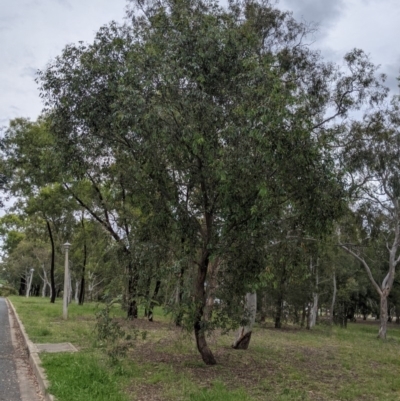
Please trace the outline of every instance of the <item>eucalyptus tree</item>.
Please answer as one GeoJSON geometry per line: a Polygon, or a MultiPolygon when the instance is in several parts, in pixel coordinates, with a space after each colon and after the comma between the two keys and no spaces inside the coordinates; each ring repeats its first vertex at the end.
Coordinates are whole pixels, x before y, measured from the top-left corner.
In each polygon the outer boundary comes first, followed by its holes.
{"type": "Polygon", "coordinates": [[[51,292],[51,302],[54,303],[56,295],[54,272],[55,268],[55,222],[63,218],[67,201],[58,184],[60,172],[52,136],[49,132],[46,119],[42,118],[35,122],[20,118],[11,121],[4,134],[3,142],[4,158],[4,164],[9,178],[6,190],[18,199],[14,208],[29,214],[39,213],[45,221],[52,249],[50,276],[51,292]]]}
{"type": "Polygon", "coordinates": [[[33,241],[26,238],[19,242],[17,246],[14,249],[3,256],[2,268],[7,272],[7,277],[10,284],[17,288],[19,287],[19,295],[25,295],[28,280],[31,275],[31,269],[34,269],[32,287],[38,296],[41,284],[45,288],[45,284],[42,279],[41,281],[43,265],[48,264],[49,250],[47,244],[39,241],[33,241]]]}
{"type": "Polygon", "coordinates": [[[388,297],[392,289],[395,278],[396,268],[400,260],[399,248],[400,244],[400,128],[400,103],[399,98],[395,97],[387,108],[367,114],[361,122],[353,123],[343,153],[343,161],[349,173],[349,181],[353,194],[353,201],[352,208],[358,220],[358,225],[353,230],[352,235],[346,236],[346,230],[341,233],[341,247],[359,261],[363,266],[370,281],[380,298],[380,325],[378,337],[386,338],[388,314],[388,297]],[[385,273],[381,276],[382,262],[385,266],[385,273]]]}
{"type": "MultiPolygon", "coordinates": [[[[112,23],[99,31],[93,44],[70,45],[38,77],[58,149],[63,149],[63,163],[81,174],[97,194],[96,208],[91,207],[75,192],[74,184],[66,186],[82,206],[120,242],[128,259],[133,260],[138,239],[135,235],[135,211],[139,210],[154,243],[181,244],[187,259],[197,268],[193,284],[193,303],[189,309],[198,349],[207,365],[217,362],[206,342],[206,331],[212,323],[205,315],[206,296],[205,285],[210,264],[219,259],[220,291],[226,297],[221,305],[232,305],[252,287],[265,267],[264,261],[265,244],[272,240],[281,215],[290,210],[297,227],[315,232],[322,231],[341,210],[343,195],[340,180],[335,177],[331,155],[323,147],[333,132],[327,124],[344,115],[353,107],[358,107],[378,84],[373,77],[374,69],[360,50],[351,53],[346,57],[351,73],[346,75],[333,66],[324,62],[302,42],[309,29],[273,7],[266,1],[230,2],[226,10],[213,1],[162,1],[156,2],[137,2],[124,26],[112,23]],[[106,191],[102,183],[112,169],[122,186],[120,191],[106,191]]],[[[131,284],[137,286],[139,271],[130,263],[131,284]]]]}
{"type": "MultiPolygon", "coordinates": [[[[100,168],[101,163],[93,164],[90,169],[83,159],[79,159],[79,149],[56,147],[53,134],[49,128],[49,118],[45,116],[34,122],[21,118],[12,120],[4,133],[3,149],[4,153],[4,165],[9,177],[6,189],[18,199],[16,208],[25,209],[30,213],[40,213],[46,222],[48,234],[52,248],[51,269],[52,303],[56,294],[54,276],[57,233],[62,227],[55,222],[67,221],[62,204],[70,211],[69,225],[70,229],[79,216],[74,214],[83,208],[89,211],[90,218],[101,224],[107,231],[125,250],[129,249],[124,233],[129,232],[130,226],[119,211],[124,208],[126,201],[126,196],[123,184],[123,177],[119,176],[115,166],[111,168],[100,168]]],[[[85,286],[81,276],[81,289],[85,286]]],[[[60,241],[69,239],[64,237],[60,241]]]]}
{"type": "Polygon", "coordinates": [[[53,184],[41,187],[36,195],[30,196],[25,202],[24,212],[29,216],[36,216],[37,218],[42,219],[46,226],[51,246],[50,282],[51,288],[51,303],[54,303],[56,298],[55,274],[56,262],[56,254],[61,252],[62,248],[62,244],[68,241],[72,237],[72,233],[75,222],[74,210],[76,206],[72,199],[68,197],[60,184],[53,184]]]}

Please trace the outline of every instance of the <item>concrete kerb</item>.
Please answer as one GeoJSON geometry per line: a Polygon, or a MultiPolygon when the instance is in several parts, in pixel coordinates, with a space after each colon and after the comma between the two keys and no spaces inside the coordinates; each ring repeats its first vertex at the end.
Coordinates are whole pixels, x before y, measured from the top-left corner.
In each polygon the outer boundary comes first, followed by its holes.
{"type": "Polygon", "coordinates": [[[23,338],[24,343],[28,352],[29,362],[36,377],[41,391],[46,401],[56,401],[56,398],[52,395],[48,393],[49,382],[48,382],[46,374],[41,366],[41,362],[38,354],[38,350],[36,346],[32,342],[27,335],[24,327],[16,311],[14,306],[11,301],[7,298],[7,302],[12,311],[21,331],[23,338]]]}

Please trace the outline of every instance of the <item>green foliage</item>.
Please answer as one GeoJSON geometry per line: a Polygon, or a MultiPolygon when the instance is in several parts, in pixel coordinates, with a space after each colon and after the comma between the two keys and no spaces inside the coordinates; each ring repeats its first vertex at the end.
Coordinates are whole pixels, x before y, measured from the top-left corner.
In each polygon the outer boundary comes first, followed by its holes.
{"type": "Polygon", "coordinates": [[[15,250],[18,245],[25,237],[24,229],[25,224],[22,218],[16,214],[12,213],[9,213],[4,216],[0,218],[0,235],[4,238],[2,248],[6,253],[10,253],[15,250]]]}
{"type": "Polygon", "coordinates": [[[0,285],[0,297],[7,297],[11,295],[17,295],[18,293],[18,291],[14,288],[7,285],[1,284],[0,285]]]}
{"type": "Polygon", "coordinates": [[[121,328],[119,324],[110,316],[110,309],[114,303],[121,300],[111,300],[110,302],[106,302],[104,307],[100,308],[96,314],[96,318],[97,322],[95,328],[96,326],[97,337],[100,341],[104,340],[108,341],[109,340],[113,342],[124,337],[125,333],[121,328]]]}
{"type": "MultiPolygon", "coordinates": [[[[305,46],[297,46],[307,32],[306,27],[267,4],[255,2],[232,4],[225,9],[212,2],[164,2],[158,3],[142,3],[144,14],[123,26],[113,23],[101,29],[92,45],[69,45],[38,77],[46,103],[57,149],[62,149],[60,161],[75,179],[67,184],[70,191],[94,215],[120,244],[135,243],[135,251],[140,248],[139,242],[146,242],[152,250],[158,246],[177,251],[183,238],[184,251],[191,261],[197,259],[200,249],[206,262],[220,256],[224,263],[222,284],[231,289],[229,297],[244,293],[247,287],[257,284],[259,274],[265,265],[263,246],[277,235],[280,220],[287,218],[293,220],[295,228],[321,234],[328,229],[333,218],[341,213],[344,194],[340,180],[335,176],[333,158],[324,148],[326,144],[312,133],[316,122],[333,102],[339,106],[338,116],[342,114],[339,98],[347,102],[346,110],[362,101],[366,95],[359,98],[342,82],[333,94],[329,93],[330,81],[335,79],[336,71],[305,46]],[[106,219],[111,210],[116,211],[118,231],[106,219]],[[82,183],[89,184],[88,192],[81,193],[82,183]]],[[[356,52],[348,62],[356,69],[366,56],[356,52]]],[[[143,271],[131,263],[133,281],[138,282],[143,271]]],[[[359,76],[367,75],[374,69],[366,64],[359,76]]],[[[138,257],[124,244],[131,261],[138,257]]],[[[166,251],[163,262],[169,258],[166,251]]]]}
{"type": "MultiPolygon", "coordinates": [[[[119,299],[115,299],[113,300],[106,301],[105,305],[96,312],[96,323],[95,327],[98,345],[105,346],[107,354],[115,363],[120,357],[125,357],[128,350],[134,346],[134,343],[140,333],[138,329],[131,329],[128,334],[122,329],[120,323],[110,316],[110,311],[114,303],[122,301],[119,299]]],[[[142,330],[141,335],[144,340],[146,336],[146,332],[142,330]]]]}

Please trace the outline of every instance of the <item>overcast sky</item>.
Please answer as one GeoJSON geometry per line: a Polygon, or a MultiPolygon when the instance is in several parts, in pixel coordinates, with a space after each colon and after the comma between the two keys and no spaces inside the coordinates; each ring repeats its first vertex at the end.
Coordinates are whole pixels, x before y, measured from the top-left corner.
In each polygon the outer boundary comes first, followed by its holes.
{"type": "MultiPolygon", "coordinates": [[[[66,44],[80,41],[91,42],[97,29],[111,20],[122,21],[125,13],[126,0],[0,0],[0,126],[7,125],[9,120],[18,117],[28,117],[35,120],[43,107],[34,80],[36,71],[45,67],[48,62],[60,53],[66,44]]],[[[313,46],[320,49],[325,58],[334,61],[340,61],[346,52],[355,47],[363,49],[370,55],[373,62],[381,65],[381,72],[388,74],[388,83],[397,94],[396,77],[400,75],[400,46],[395,44],[400,36],[400,0],[280,0],[279,8],[292,10],[296,18],[319,24],[319,32],[315,35],[313,46]]]]}

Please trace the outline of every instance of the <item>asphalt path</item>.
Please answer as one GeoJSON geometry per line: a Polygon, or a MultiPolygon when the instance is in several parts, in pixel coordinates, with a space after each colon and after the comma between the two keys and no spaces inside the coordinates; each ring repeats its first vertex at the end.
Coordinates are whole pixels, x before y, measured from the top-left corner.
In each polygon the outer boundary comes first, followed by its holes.
{"type": "Polygon", "coordinates": [[[21,397],[16,368],[15,357],[15,352],[12,341],[11,336],[7,305],[4,298],[0,298],[0,401],[22,401],[21,397]]]}

